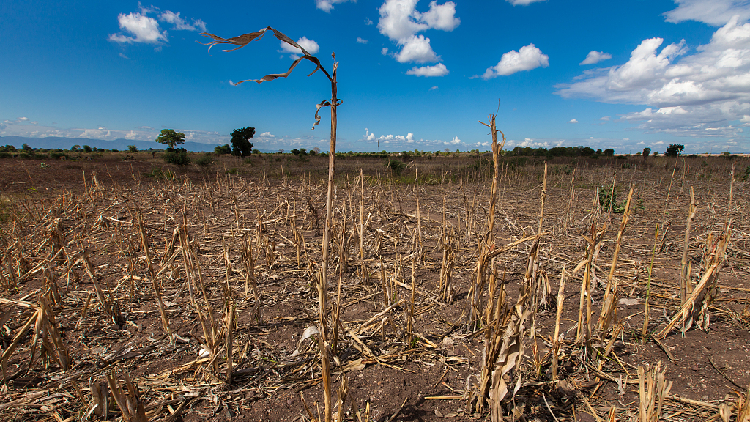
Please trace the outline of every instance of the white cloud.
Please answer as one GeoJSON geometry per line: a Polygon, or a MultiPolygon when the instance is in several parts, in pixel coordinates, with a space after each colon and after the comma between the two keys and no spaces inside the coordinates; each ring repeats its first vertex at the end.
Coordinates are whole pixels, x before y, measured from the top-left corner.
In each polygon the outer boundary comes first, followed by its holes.
{"type": "Polygon", "coordinates": [[[574,119],[571,119],[569,123],[574,123],[572,124],[578,123],[577,119],[573,118],[574,119]]]}
{"type": "Polygon", "coordinates": [[[750,115],[750,23],[742,23],[736,15],[727,24],[715,31],[709,43],[690,50],[695,52],[689,55],[685,42],[673,43],[659,50],[664,40],[660,38],[645,39],[631,54],[630,60],[622,65],[588,71],[575,78],[573,83],[557,86],[556,94],[566,98],[576,98],[585,97],[608,103],[620,103],[646,106],[643,111],[625,115],[621,119],[639,123],[639,127],[650,132],[667,133],[682,136],[700,137],[711,136],[735,136],[741,131],[740,122],[744,115],[750,115]]]}
{"type": "Polygon", "coordinates": [[[404,41],[402,50],[395,56],[398,62],[403,63],[422,63],[435,62],[439,60],[439,58],[432,49],[430,43],[430,39],[425,37],[422,35],[414,35],[404,41]]]}
{"type": "Polygon", "coordinates": [[[506,148],[511,149],[516,147],[520,147],[525,148],[525,147],[536,148],[549,148],[551,144],[547,141],[536,141],[533,139],[528,137],[521,141],[509,140],[506,145],[506,148]]]}
{"type": "MultiPolygon", "coordinates": [[[[316,6],[317,8],[326,12],[330,12],[333,8],[333,5],[346,2],[351,0],[315,0],[316,6]]],[[[356,2],[356,0],[352,0],[350,1],[356,2]]]]}
{"type": "Polygon", "coordinates": [[[446,142],[446,144],[457,145],[462,143],[462,142],[456,135],[450,142],[446,142]]]}
{"type": "Polygon", "coordinates": [[[381,49],[381,54],[384,55],[388,55],[388,48],[385,47],[381,49]]]}
{"type": "Polygon", "coordinates": [[[395,41],[408,38],[418,32],[428,29],[428,25],[424,22],[420,22],[416,19],[419,13],[414,9],[418,0],[386,0],[379,9],[380,19],[377,26],[381,34],[385,35],[395,41]]]}
{"type": "Polygon", "coordinates": [[[719,26],[726,24],[736,15],[743,21],[750,19],[750,3],[746,0],[674,0],[678,7],[671,11],[664,13],[668,22],[677,23],[691,20],[705,23],[710,25],[719,26]]]}
{"type": "Polygon", "coordinates": [[[189,23],[185,20],[180,17],[180,13],[178,12],[176,13],[168,10],[159,15],[159,20],[170,23],[174,25],[173,29],[178,30],[198,31],[202,32],[206,32],[206,24],[201,20],[192,19],[192,23],[189,23]]]}
{"type": "Polygon", "coordinates": [[[609,116],[604,116],[600,118],[600,120],[604,121],[608,121],[612,118],[609,116]]]}
{"type": "Polygon", "coordinates": [[[259,135],[259,138],[275,138],[275,135],[274,135],[269,132],[264,132],[259,135]]]}
{"type": "MultiPolygon", "coordinates": [[[[297,44],[307,51],[308,53],[312,55],[316,54],[319,50],[319,46],[316,41],[310,40],[303,36],[298,41],[297,39],[297,44]]],[[[287,53],[291,53],[293,55],[301,55],[303,51],[285,42],[281,41],[280,40],[280,44],[283,51],[287,53]]]]}
{"type": "Polygon", "coordinates": [[[454,2],[448,1],[441,5],[434,1],[430,2],[429,10],[423,13],[416,11],[417,0],[386,0],[379,9],[380,18],[377,26],[380,32],[402,47],[401,52],[393,56],[400,62],[415,62],[422,63],[439,61],[439,58],[432,49],[429,39],[416,33],[432,29],[447,31],[453,31],[460,23],[460,19],[455,17],[456,11],[454,2]]]}
{"type": "Polygon", "coordinates": [[[460,19],[455,17],[456,11],[454,2],[449,1],[442,5],[438,5],[436,1],[431,1],[429,10],[418,17],[427,24],[429,28],[433,28],[450,32],[460,24],[460,19]]]}
{"type": "MultiPolygon", "coordinates": [[[[440,88],[437,86],[433,86],[428,90],[430,91],[434,90],[438,90],[440,88]]],[[[749,115],[748,117],[750,117],[749,115]]]]}
{"type": "Polygon", "coordinates": [[[510,75],[522,71],[526,71],[541,67],[549,67],[549,57],[544,54],[533,43],[523,47],[518,51],[511,51],[503,54],[500,62],[496,65],[487,69],[481,77],[486,80],[492,78],[503,75],[510,75]]]}
{"type": "Polygon", "coordinates": [[[109,39],[111,41],[126,43],[136,42],[155,43],[167,40],[166,36],[168,32],[160,30],[157,20],[140,13],[130,13],[126,15],[124,14],[118,14],[118,21],[120,29],[132,35],[130,36],[119,34],[110,34],[109,39]]]}
{"type": "Polygon", "coordinates": [[[357,37],[356,41],[358,42],[356,43],[367,44],[368,42],[368,40],[366,40],[360,37],[357,37]]]}
{"type": "Polygon", "coordinates": [[[526,6],[532,3],[542,1],[547,1],[545,0],[505,0],[515,6],[517,5],[526,6]]]}
{"type": "Polygon", "coordinates": [[[602,52],[594,51],[590,51],[584,61],[581,62],[580,65],[595,64],[600,62],[604,60],[607,60],[612,58],[611,54],[602,52]]]}
{"type": "Polygon", "coordinates": [[[371,24],[372,26],[374,22],[368,18],[365,18],[365,25],[370,26],[371,24]]]}
{"type": "MultiPolygon", "coordinates": [[[[437,76],[443,76],[448,74],[449,72],[445,65],[441,63],[433,66],[414,67],[406,72],[407,75],[426,76],[426,77],[437,76]]],[[[434,87],[430,89],[436,88],[438,87],[434,87]]]]}
{"type": "Polygon", "coordinates": [[[183,19],[179,12],[165,11],[158,14],[158,8],[152,7],[144,7],[139,4],[139,12],[118,15],[118,22],[122,33],[110,34],[108,40],[121,43],[158,43],[167,41],[167,31],[160,28],[157,20],[171,24],[173,30],[206,31],[206,23],[199,19],[183,19]],[[156,18],[148,16],[149,14],[158,16],[156,18]]]}

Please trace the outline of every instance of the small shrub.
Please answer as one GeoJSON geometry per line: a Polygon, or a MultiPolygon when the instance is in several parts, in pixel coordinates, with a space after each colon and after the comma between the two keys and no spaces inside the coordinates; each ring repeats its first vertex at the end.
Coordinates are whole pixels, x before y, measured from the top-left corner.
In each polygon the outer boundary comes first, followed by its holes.
{"type": "Polygon", "coordinates": [[[149,172],[144,174],[145,177],[149,177],[158,179],[173,180],[175,179],[175,175],[172,171],[168,169],[164,170],[160,168],[154,168],[149,172]]]}
{"type": "Polygon", "coordinates": [[[127,147],[129,152],[133,153],[138,152],[138,148],[134,145],[128,145],[127,147]]]}
{"type": "Polygon", "coordinates": [[[202,168],[206,168],[210,167],[213,162],[213,158],[211,154],[210,153],[206,153],[203,155],[195,161],[196,164],[202,168]]]}
{"type": "Polygon", "coordinates": [[[600,206],[603,211],[609,211],[610,207],[612,208],[612,212],[617,213],[623,213],[625,209],[625,202],[618,204],[617,201],[617,191],[616,186],[613,191],[612,184],[608,186],[604,185],[599,187],[598,193],[600,206]]]}
{"type": "Polygon", "coordinates": [[[236,168],[229,168],[231,169],[226,169],[225,174],[229,174],[234,175],[238,173],[238,169],[236,168]]]}
{"type": "Polygon", "coordinates": [[[402,171],[404,170],[406,166],[402,161],[392,159],[387,161],[385,166],[392,171],[394,175],[399,176],[400,176],[402,171]]]}
{"type": "Polygon", "coordinates": [[[61,152],[51,152],[50,155],[51,158],[57,160],[63,159],[67,159],[67,155],[65,153],[61,152]]]}
{"type": "Polygon", "coordinates": [[[744,177],[743,175],[743,180],[747,181],[750,177],[750,165],[749,165],[745,168],[744,177]]]}
{"type": "Polygon", "coordinates": [[[2,151],[1,153],[0,151],[0,159],[7,158],[11,158],[14,156],[9,152],[2,151]]]}
{"type": "Polygon", "coordinates": [[[166,163],[184,166],[188,165],[190,163],[190,159],[188,155],[186,150],[183,149],[178,151],[169,151],[164,154],[163,158],[166,163]]]}

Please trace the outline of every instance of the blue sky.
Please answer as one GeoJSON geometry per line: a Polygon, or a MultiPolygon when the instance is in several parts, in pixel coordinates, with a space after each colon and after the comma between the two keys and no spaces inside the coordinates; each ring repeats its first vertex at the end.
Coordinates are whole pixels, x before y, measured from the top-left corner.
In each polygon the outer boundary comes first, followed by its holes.
{"type": "Polygon", "coordinates": [[[322,73],[307,76],[315,67],[304,60],[287,79],[233,86],[231,82],[287,71],[296,54],[269,34],[232,53],[201,45],[203,30],[227,38],[271,26],[293,38],[331,70],[333,51],[339,64],[339,151],[488,149],[489,131],[478,122],[497,112],[497,126],[508,137],[506,147],[588,146],[615,149],[617,153],[634,153],[646,147],[662,153],[670,143],[684,144],[686,153],[750,152],[750,0],[490,0],[486,1],[372,0],[314,0],[214,2],[167,1],[119,2],[18,0],[0,2],[0,36],[4,41],[0,61],[0,136],[13,136],[153,140],[164,127],[186,133],[189,140],[210,144],[226,143],[233,129],[246,126],[256,127],[255,147],[266,150],[328,148],[328,111],[323,109],[321,125],[311,132],[316,104],[330,97],[330,84],[322,73]]]}

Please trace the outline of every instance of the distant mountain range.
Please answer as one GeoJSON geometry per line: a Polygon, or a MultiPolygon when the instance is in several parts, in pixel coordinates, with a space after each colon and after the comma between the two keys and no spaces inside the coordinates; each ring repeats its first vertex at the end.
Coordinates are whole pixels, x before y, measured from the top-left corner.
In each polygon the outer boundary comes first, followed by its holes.
{"type": "MultiPolygon", "coordinates": [[[[11,145],[20,149],[24,143],[33,148],[48,149],[69,149],[74,145],[95,147],[99,149],[110,149],[127,150],[129,145],[135,145],[139,150],[158,149],[164,149],[167,147],[154,141],[142,141],[119,138],[111,141],[107,140],[87,138],[74,138],[56,137],[34,138],[15,136],[0,136],[0,146],[11,145]]],[[[215,147],[219,144],[207,144],[192,142],[187,142],[180,146],[190,151],[201,152],[213,152],[215,147]]]]}

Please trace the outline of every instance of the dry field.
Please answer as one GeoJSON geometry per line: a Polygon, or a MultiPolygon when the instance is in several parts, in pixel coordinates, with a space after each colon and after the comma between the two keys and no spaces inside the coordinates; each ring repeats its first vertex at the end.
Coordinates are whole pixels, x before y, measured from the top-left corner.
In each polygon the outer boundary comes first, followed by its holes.
{"type": "MultiPolygon", "coordinates": [[[[527,421],[750,421],[750,186],[748,157],[557,159],[547,163],[533,158],[500,161],[495,210],[491,213],[492,159],[464,154],[458,157],[416,157],[398,177],[384,166],[384,158],[338,158],[324,325],[330,368],[334,420],[363,422],[504,420],[527,421]]],[[[146,152],[130,158],[121,153],[77,161],[0,160],[0,339],[3,378],[0,419],[7,421],[151,420],[156,421],[311,421],[324,413],[318,306],[326,189],[326,159],[268,155],[245,162],[223,156],[207,168],[167,166],[146,152]]]]}

